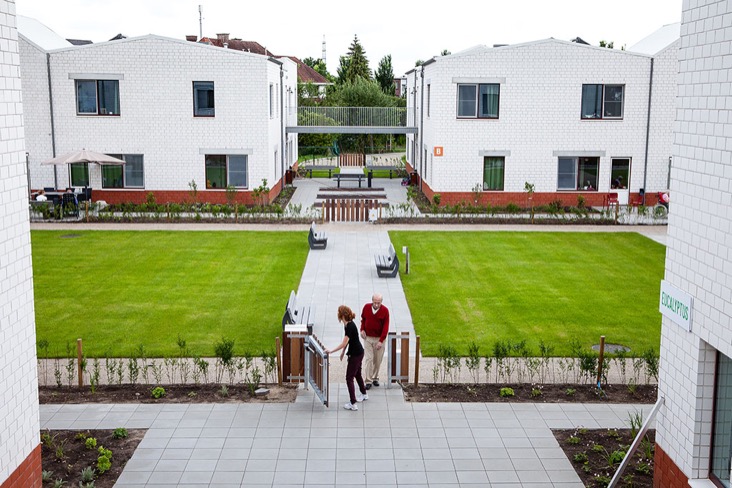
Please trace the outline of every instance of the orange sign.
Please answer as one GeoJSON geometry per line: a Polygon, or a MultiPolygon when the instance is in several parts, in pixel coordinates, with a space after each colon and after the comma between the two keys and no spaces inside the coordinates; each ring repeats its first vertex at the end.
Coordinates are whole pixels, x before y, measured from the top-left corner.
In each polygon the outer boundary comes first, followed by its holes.
{"type": "Polygon", "coordinates": [[[435,146],[434,149],[434,156],[439,157],[443,156],[443,147],[441,146],[435,146]]]}

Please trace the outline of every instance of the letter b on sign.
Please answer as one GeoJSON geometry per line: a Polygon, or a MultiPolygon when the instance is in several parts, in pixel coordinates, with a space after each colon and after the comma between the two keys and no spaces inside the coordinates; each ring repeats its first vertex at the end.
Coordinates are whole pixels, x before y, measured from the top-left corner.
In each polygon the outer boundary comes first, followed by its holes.
{"type": "Polygon", "coordinates": [[[435,157],[439,157],[443,156],[443,147],[441,146],[436,146],[434,147],[434,151],[433,153],[435,157]]]}

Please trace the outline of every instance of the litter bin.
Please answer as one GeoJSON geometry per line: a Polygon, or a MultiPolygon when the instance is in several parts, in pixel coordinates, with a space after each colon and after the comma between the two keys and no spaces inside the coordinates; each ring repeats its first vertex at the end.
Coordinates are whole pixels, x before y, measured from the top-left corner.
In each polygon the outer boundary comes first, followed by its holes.
{"type": "Polygon", "coordinates": [[[292,184],[293,182],[293,173],[294,173],[291,169],[287,169],[285,173],[285,184],[292,184]]]}
{"type": "Polygon", "coordinates": [[[419,177],[417,172],[411,172],[410,175],[410,185],[413,186],[418,186],[419,182],[419,177]]]}
{"type": "Polygon", "coordinates": [[[367,186],[368,188],[372,188],[372,182],[373,174],[373,170],[369,170],[367,174],[367,186]]]}

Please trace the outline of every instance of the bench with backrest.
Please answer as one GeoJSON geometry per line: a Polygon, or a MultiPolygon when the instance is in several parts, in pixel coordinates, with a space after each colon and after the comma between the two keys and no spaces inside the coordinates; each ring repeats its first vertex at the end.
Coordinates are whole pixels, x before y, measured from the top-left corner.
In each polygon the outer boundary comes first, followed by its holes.
{"type": "Polygon", "coordinates": [[[334,180],[337,181],[337,187],[340,188],[340,184],[341,180],[358,180],[358,185],[360,189],[362,180],[366,176],[362,173],[339,173],[334,176],[334,180]]]}
{"type": "Polygon", "coordinates": [[[399,261],[393,246],[391,243],[386,254],[378,254],[374,256],[377,273],[378,277],[392,278],[397,276],[399,268],[399,261]]]}
{"type": "Polygon", "coordinates": [[[312,325],[314,324],[315,310],[315,306],[302,306],[298,305],[298,301],[294,289],[290,295],[282,321],[283,329],[286,324],[299,324],[312,325]]]}
{"type": "Polygon", "coordinates": [[[310,227],[308,238],[309,245],[310,249],[325,249],[327,246],[327,237],[325,232],[317,232],[315,222],[313,222],[310,227]]]}

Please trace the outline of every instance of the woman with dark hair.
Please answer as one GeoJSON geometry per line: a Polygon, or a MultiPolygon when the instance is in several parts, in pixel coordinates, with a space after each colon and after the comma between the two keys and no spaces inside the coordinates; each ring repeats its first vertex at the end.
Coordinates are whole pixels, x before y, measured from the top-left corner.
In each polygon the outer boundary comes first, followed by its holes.
{"type": "Polygon", "coordinates": [[[358,410],[357,401],[363,401],[368,399],[364,382],[362,377],[361,368],[364,355],[364,349],[360,342],[358,329],[354,322],[355,315],[351,309],[345,305],[341,305],[338,309],[338,319],[344,326],[344,338],[340,345],[330,351],[326,349],[326,353],[330,354],[335,352],[341,350],[340,359],[342,361],[345,353],[348,355],[348,360],[346,374],[346,382],[349,393],[349,402],[344,405],[345,409],[356,411],[358,410]],[[360,392],[356,395],[354,384],[354,378],[358,384],[360,392]]]}

